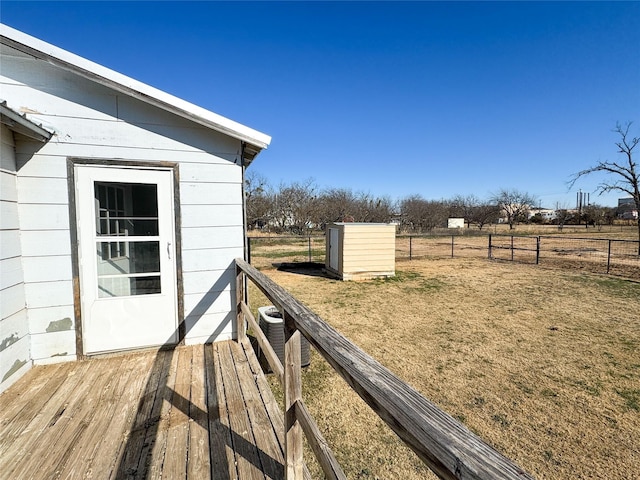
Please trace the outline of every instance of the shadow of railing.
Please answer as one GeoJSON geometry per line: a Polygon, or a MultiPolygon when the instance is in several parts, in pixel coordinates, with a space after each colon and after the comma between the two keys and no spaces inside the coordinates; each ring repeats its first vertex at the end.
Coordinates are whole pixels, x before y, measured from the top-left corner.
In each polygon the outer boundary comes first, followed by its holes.
{"type": "MultiPolygon", "coordinates": [[[[122,455],[114,473],[117,479],[129,479],[148,478],[152,464],[154,447],[158,439],[163,412],[163,403],[168,401],[172,409],[177,409],[193,423],[207,432],[208,448],[209,453],[208,466],[210,478],[222,480],[230,480],[237,477],[237,473],[231,473],[229,469],[236,468],[228,463],[226,449],[230,448],[236,455],[241,455],[270,478],[283,478],[284,467],[281,461],[272,457],[224,423],[221,417],[217,393],[220,387],[217,383],[213,353],[211,344],[194,347],[204,349],[203,360],[204,377],[202,387],[204,392],[194,392],[204,396],[205,410],[172,388],[169,381],[172,365],[181,366],[178,362],[176,344],[166,342],[158,351],[148,375],[130,430],[122,451],[122,455]],[[242,454],[258,450],[258,455],[242,454]]],[[[184,328],[183,340],[199,319],[219,297],[230,282],[224,276],[215,283],[191,311],[200,313],[184,315],[191,320],[184,328]]],[[[231,319],[217,326],[210,336],[212,340],[227,329],[231,319]]],[[[166,450],[165,456],[172,453],[166,450]]]]}

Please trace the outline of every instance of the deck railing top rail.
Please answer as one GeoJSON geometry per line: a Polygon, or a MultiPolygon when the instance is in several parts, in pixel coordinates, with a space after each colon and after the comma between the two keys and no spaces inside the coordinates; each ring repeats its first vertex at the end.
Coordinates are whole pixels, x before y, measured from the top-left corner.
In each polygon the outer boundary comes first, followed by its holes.
{"type": "Polygon", "coordinates": [[[274,304],[283,313],[286,329],[298,330],[373,410],[441,479],[520,479],[532,477],[513,462],[490,446],[455,419],[443,411],[342,335],[276,283],[242,259],[236,259],[238,273],[246,275],[274,304]]]}

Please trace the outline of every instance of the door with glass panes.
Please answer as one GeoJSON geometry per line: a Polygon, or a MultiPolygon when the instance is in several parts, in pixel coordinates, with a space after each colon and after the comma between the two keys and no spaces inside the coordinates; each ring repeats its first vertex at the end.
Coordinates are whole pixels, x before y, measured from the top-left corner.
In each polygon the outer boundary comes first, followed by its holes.
{"type": "Polygon", "coordinates": [[[81,307],[83,348],[87,354],[177,343],[177,298],[173,193],[173,176],[171,171],[163,170],[85,166],[75,166],[81,307]]]}

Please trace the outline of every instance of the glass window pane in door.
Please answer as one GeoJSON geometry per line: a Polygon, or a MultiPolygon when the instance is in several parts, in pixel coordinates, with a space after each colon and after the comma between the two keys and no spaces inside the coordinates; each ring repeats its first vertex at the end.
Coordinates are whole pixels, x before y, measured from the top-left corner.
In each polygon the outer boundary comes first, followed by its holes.
{"type": "Polygon", "coordinates": [[[99,298],[105,298],[127,296],[145,295],[161,293],[161,283],[159,274],[140,277],[102,277],[98,279],[98,288],[99,298]]]}
{"type": "Polygon", "coordinates": [[[140,242],[130,241],[122,242],[97,242],[97,269],[98,275],[109,275],[145,273],[156,273],[160,272],[160,250],[158,241],[144,241],[140,242]]]}

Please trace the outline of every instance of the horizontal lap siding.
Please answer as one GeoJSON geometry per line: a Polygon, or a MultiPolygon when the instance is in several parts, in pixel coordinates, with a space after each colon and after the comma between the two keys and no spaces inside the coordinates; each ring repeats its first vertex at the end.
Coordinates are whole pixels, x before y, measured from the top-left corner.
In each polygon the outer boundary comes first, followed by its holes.
{"type": "Polygon", "coordinates": [[[4,391],[16,381],[31,368],[32,364],[30,357],[30,340],[28,335],[25,335],[16,342],[11,344],[0,352],[0,392],[4,391]]]}
{"type": "MultiPolygon", "coordinates": [[[[18,189],[26,299],[28,308],[31,351],[34,362],[38,364],[72,360],[76,358],[76,339],[73,310],[72,269],[71,256],[68,182],[66,176],[66,158],[43,154],[40,158],[44,158],[47,162],[41,162],[39,176],[22,176],[18,177],[18,189]]],[[[30,142],[18,143],[18,151],[29,151],[30,142]]],[[[46,144],[40,151],[46,151],[46,144]]]]}
{"type": "Polygon", "coordinates": [[[32,365],[30,349],[30,343],[21,250],[20,245],[18,206],[18,194],[16,182],[16,168],[14,134],[3,124],[0,130],[0,146],[2,161],[0,173],[0,311],[0,393],[6,389],[26,372],[32,365]]]}
{"type": "Polygon", "coordinates": [[[391,258],[372,258],[368,259],[363,257],[346,260],[342,269],[346,272],[355,271],[365,271],[370,270],[374,271],[383,270],[385,271],[394,270],[394,266],[391,258]]]}
{"type": "Polygon", "coordinates": [[[188,345],[203,343],[210,343],[216,341],[230,340],[236,336],[235,327],[235,313],[227,311],[225,312],[216,312],[189,316],[185,318],[185,324],[189,334],[185,339],[185,343],[188,345]]]}
{"type": "Polygon", "coordinates": [[[393,274],[395,270],[395,227],[383,225],[369,225],[347,224],[343,226],[342,245],[341,271],[346,278],[351,274],[362,274],[366,273],[386,275],[393,274]]]}
{"type": "Polygon", "coordinates": [[[184,308],[186,335],[186,343],[191,344],[232,338],[234,331],[233,313],[235,309],[235,277],[234,258],[243,256],[243,235],[242,173],[240,167],[229,163],[208,165],[187,163],[181,166],[181,198],[184,298],[184,308]]]}

